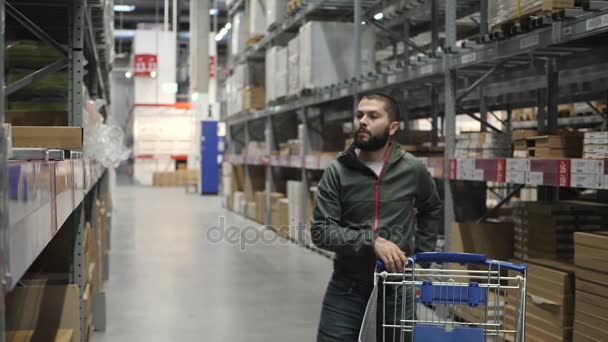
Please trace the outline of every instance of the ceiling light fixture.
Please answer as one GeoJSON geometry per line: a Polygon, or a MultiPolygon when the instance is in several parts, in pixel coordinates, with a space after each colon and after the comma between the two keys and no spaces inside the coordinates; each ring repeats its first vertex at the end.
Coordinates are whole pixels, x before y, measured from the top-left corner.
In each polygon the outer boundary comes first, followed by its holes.
{"type": "Polygon", "coordinates": [[[380,13],[376,13],[373,18],[376,20],[380,20],[383,19],[384,16],[382,12],[378,12],[380,13]]]}
{"type": "Polygon", "coordinates": [[[131,12],[135,10],[136,6],[132,5],[115,5],[114,4],[113,9],[115,12],[131,12]]]}

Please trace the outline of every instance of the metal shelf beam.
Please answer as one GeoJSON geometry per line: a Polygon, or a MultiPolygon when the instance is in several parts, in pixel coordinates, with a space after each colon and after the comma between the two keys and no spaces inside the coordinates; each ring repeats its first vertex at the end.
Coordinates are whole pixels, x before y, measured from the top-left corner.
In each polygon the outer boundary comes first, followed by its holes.
{"type": "MultiPolygon", "coordinates": [[[[542,54],[542,49],[549,46],[566,44],[590,36],[608,32],[608,10],[593,12],[582,12],[583,14],[573,19],[553,22],[550,26],[545,27],[500,41],[495,41],[485,45],[477,45],[474,49],[464,50],[448,56],[446,64],[440,59],[431,59],[427,62],[408,66],[406,69],[400,69],[364,76],[353,82],[349,81],[336,85],[317,90],[311,95],[292,99],[284,103],[269,106],[264,110],[252,113],[246,112],[230,116],[226,120],[229,125],[239,124],[249,120],[256,120],[265,117],[292,111],[301,108],[320,104],[352,96],[356,90],[367,91],[416,82],[439,83],[446,70],[465,70],[484,65],[491,66],[506,59],[537,52],[542,54]]],[[[573,50],[573,54],[581,50],[573,50]]],[[[486,86],[491,88],[491,83],[486,86]]]]}

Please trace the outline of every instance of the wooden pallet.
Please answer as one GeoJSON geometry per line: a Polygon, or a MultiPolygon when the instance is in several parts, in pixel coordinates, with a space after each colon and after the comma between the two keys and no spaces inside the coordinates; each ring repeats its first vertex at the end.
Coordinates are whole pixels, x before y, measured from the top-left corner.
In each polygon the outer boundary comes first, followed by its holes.
{"type": "Polygon", "coordinates": [[[250,37],[246,42],[246,46],[252,46],[256,44],[261,41],[264,37],[263,35],[257,35],[250,37]]]}
{"type": "Polygon", "coordinates": [[[517,16],[513,12],[513,17],[505,20],[491,27],[490,28],[490,38],[495,39],[499,39],[517,34],[544,26],[543,22],[543,18],[548,17],[552,17],[556,19],[563,17],[563,10],[566,8],[574,8],[574,1],[562,0],[545,0],[517,16]]]}

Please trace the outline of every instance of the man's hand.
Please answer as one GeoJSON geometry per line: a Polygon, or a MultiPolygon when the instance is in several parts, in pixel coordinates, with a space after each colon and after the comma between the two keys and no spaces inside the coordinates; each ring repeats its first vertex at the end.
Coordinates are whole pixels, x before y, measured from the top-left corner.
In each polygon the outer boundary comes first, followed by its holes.
{"type": "Polygon", "coordinates": [[[374,251],[377,257],[381,259],[389,273],[398,273],[402,272],[407,259],[405,254],[396,244],[381,237],[378,237],[375,241],[374,247],[374,251]]]}

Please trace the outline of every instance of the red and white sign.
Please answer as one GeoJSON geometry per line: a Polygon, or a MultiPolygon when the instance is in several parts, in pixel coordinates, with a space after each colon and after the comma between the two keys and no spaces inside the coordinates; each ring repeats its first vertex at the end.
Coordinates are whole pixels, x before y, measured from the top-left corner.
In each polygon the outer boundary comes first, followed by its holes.
{"type": "Polygon", "coordinates": [[[209,78],[215,78],[216,76],[216,56],[211,55],[210,57],[209,55],[209,78]]]}
{"type": "Polygon", "coordinates": [[[134,66],[135,70],[134,75],[137,76],[144,76],[148,77],[152,76],[152,72],[157,73],[158,71],[158,59],[157,55],[151,54],[136,54],[134,57],[134,66]]]}

